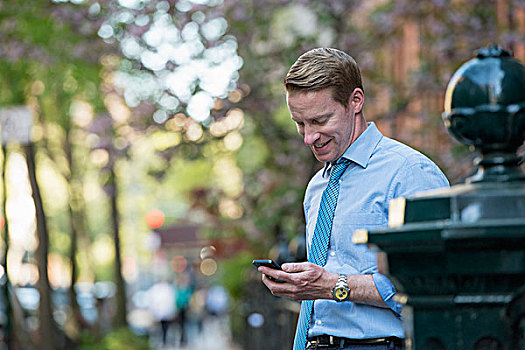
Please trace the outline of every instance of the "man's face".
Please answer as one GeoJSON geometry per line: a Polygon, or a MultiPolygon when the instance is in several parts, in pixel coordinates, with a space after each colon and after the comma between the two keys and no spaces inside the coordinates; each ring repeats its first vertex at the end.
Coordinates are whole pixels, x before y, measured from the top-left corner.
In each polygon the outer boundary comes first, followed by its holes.
{"type": "Polygon", "coordinates": [[[291,115],[292,120],[296,123],[299,134],[302,136],[305,144],[310,147],[315,157],[322,162],[330,162],[335,161],[341,157],[353,141],[355,132],[355,111],[350,99],[348,108],[346,108],[332,98],[330,89],[323,89],[321,90],[306,92],[297,92],[287,93],[287,102],[291,115]]]}

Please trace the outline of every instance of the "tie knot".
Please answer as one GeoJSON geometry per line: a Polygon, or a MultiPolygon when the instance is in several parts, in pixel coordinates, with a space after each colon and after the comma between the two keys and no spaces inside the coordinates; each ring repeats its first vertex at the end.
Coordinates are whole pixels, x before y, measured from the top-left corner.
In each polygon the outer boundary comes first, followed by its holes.
{"type": "Polygon", "coordinates": [[[330,177],[330,181],[338,181],[350,163],[350,161],[346,159],[343,159],[342,161],[332,166],[330,177]]]}

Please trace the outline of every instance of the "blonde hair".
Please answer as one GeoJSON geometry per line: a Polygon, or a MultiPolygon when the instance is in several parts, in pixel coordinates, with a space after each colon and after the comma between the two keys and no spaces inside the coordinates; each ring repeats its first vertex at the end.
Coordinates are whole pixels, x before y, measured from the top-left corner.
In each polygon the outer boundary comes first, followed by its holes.
{"type": "Polygon", "coordinates": [[[305,92],[318,90],[328,88],[332,89],[332,98],[346,108],[348,107],[348,100],[353,91],[357,88],[363,89],[360,71],[358,66],[353,57],[339,50],[331,48],[315,48],[301,55],[291,67],[284,80],[285,87],[288,92],[305,92]]]}

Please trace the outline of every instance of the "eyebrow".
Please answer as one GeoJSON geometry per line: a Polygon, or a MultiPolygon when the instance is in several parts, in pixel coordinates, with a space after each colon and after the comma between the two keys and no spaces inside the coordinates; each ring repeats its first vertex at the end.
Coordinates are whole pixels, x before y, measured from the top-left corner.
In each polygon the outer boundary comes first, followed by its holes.
{"type": "MultiPolygon", "coordinates": [[[[329,112],[327,113],[311,117],[307,117],[307,120],[312,120],[325,119],[330,117],[335,113],[333,112],[329,112]]],[[[292,115],[291,118],[294,122],[298,122],[292,115]]]]}
{"type": "Polygon", "coordinates": [[[335,112],[329,112],[315,117],[312,119],[320,119],[327,118],[331,117],[334,113],[335,112]]]}

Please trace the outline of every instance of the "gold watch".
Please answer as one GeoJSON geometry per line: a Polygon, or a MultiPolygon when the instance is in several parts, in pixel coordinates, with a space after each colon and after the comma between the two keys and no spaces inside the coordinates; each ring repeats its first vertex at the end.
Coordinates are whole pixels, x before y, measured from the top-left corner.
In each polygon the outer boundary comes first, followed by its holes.
{"type": "Polygon", "coordinates": [[[337,282],[331,293],[333,294],[334,300],[338,302],[342,302],[348,300],[350,295],[350,290],[347,282],[347,278],[346,275],[344,275],[340,274],[337,282]]]}

